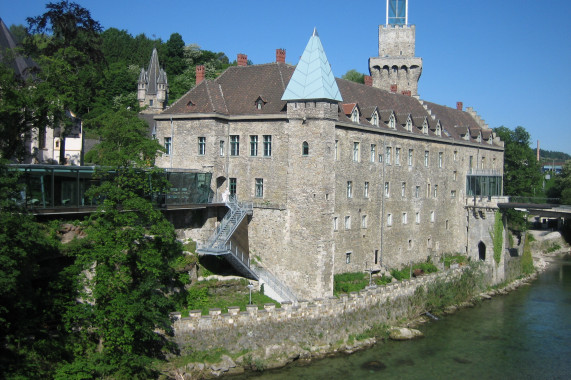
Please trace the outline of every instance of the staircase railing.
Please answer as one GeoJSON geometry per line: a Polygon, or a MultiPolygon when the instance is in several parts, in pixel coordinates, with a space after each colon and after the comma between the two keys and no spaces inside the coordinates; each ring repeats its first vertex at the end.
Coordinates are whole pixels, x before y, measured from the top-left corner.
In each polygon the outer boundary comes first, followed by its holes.
{"type": "Polygon", "coordinates": [[[270,271],[265,268],[254,266],[250,269],[257,275],[260,281],[265,283],[282,299],[281,301],[288,300],[286,301],[291,301],[296,305],[298,301],[297,298],[290,288],[277,279],[270,271]]]}
{"type": "Polygon", "coordinates": [[[236,196],[230,196],[224,201],[229,210],[220,223],[220,224],[215,230],[213,234],[204,245],[203,249],[213,251],[220,251],[225,250],[225,245],[238,227],[246,215],[251,214],[253,209],[251,202],[239,203],[236,196]]]}

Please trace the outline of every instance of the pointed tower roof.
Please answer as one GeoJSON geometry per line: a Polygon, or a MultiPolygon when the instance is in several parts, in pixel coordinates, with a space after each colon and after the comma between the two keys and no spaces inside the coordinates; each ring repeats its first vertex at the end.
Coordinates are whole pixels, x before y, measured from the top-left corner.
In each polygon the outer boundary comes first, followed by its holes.
{"type": "Polygon", "coordinates": [[[157,82],[159,78],[161,69],[159,65],[158,54],[156,48],[153,48],[152,55],[149,63],[147,72],[148,88],[148,93],[153,95],[157,94],[157,82]]]}
{"type": "Polygon", "coordinates": [[[282,100],[297,100],[326,99],[339,101],[343,101],[336,82],[336,81],[316,30],[315,29],[304,51],[288,85],[282,97],[282,100]]]}

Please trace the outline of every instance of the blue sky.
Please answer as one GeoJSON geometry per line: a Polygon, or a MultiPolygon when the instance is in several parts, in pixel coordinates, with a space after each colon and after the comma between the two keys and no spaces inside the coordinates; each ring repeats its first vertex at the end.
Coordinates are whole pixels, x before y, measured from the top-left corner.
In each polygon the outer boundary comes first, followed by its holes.
{"type": "MultiPolygon", "coordinates": [[[[540,1],[534,0],[460,0],[409,0],[409,24],[416,24],[416,55],[423,58],[423,71],[419,84],[419,94],[422,99],[454,107],[458,100],[474,108],[492,128],[503,125],[511,129],[522,125],[531,135],[532,147],[539,138],[542,148],[571,153],[571,118],[567,116],[571,101],[571,71],[568,66],[571,61],[571,0],[540,1]]],[[[105,28],[113,27],[126,30],[133,35],[143,33],[166,41],[172,33],[180,33],[186,44],[195,43],[205,49],[225,52],[232,61],[238,53],[245,53],[255,64],[275,61],[275,48],[286,48],[288,63],[296,64],[312,32],[316,26],[335,75],[339,77],[352,68],[368,74],[368,59],[378,55],[378,25],[385,22],[385,0],[319,1],[304,0],[274,1],[213,1],[79,0],[79,4],[90,10],[93,18],[105,28]]],[[[0,16],[6,24],[26,24],[25,17],[41,15],[45,10],[45,1],[37,0],[0,1],[0,16]]]]}

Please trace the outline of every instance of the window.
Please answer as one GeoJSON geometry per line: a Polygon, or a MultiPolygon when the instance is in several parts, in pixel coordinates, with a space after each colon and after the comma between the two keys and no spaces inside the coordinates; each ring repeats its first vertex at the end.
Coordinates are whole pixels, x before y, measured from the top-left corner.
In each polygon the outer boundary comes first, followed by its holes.
{"type": "Polygon", "coordinates": [[[434,222],[435,220],[435,213],[436,212],[432,211],[430,213],[430,222],[434,222]]]}
{"type": "Polygon", "coordinates": [[[443,152],[439,152],[438,157],[438,164],[439,168],[442,168],[443,166],[443,152]]]}
{"type": "Polygon", "coordinates": [[[351,252],[347,252],[346,255],[346,264],[350,264],[351,258],[351,252]]]}
{"type": "Polygon", "coordinates": [[[376,146],[375,144],[371,144],[370,159],[371,162],[375,162],[376,154],[376,146]]]}
{"type": "Polygon", "coordinates": [[[392,226],[392,214],[389,213],[387,216],[387,224],[388,226],[392,226]]]}
{"type": "Polygon", "coordinates": [[[371,124],[375,126],[378,126],[379,124],[379,120],[377,112],[375,111],[372,115],[371,120],[371,124]]]}
{"type": "Polygon", "coordinates": [[[164,144],[165,150],[167,155],[171,155],[172,153],[172,138],[170,137],[165,137],[164,140],[164,144]]]}
{"type": "Polygon", "coordinates": [[[237,135],[231,135],[230,138],[230,155],[233,156],[239,156],[239,136],[237,135]]]}
{"type": "Polygon", "coordinates": [[[396,127],[395,116],[393,115],[391,115],[389,121],[389,126],[391,129],[395,129],[396,127]]]}
{"type": "Polygon", "coordinates": [[[458,180],[457,179],[457,171],[454,171],[453,174],[454,181],[458,180]]]}
{"type": "Polygon", "coordinates": [[[391,153],[392,149],[391,147],[387,147],[386,150],[386,164],[389,165],[391,164],[391,153]]]}
{"type": "Polygon", "coordinates": [[[333,229],[334,231],[338,231],[338,217],[333,217],[333,229]]]}
{"type": "Polygon", "coordinates": [[[415,189],[415,198],[419,198],[419,194],[420,186],[416,186],[415,189]]]}
{"type": "Polygon", "coordinates": [[[365,182],[364,187],[364,198],[368,198],[369,196],[369,182],[365,182]]]}
{"type": "Polygon", "coordinates": [[[408,223],[408,219],[407,214],[408,213],[404,212],[402,214],[402,224],[406,224],[408,223]]]}
{"type": "Polygon", "coordinates": [[[352,181],[348,181],[347,184],[347,198],[352,198],[352,181]]]}
{"type": "Polygon", "coordinates": [[[456,198],[456,190],[451,190],[451,198],[456,198]]]}
{"type": "Polygon", "coordinates": [[[305,140],[302,145],[302,155],[304,156],[308,156],[309,154],[309,145],[305,140]]]}
{"type": "Polygon", "coordinates": [[[250,138],[250,156],[257,156],[258,154],[258,136],[256,135],[251,135],[250,138]]]}
{"type": "Polygon", "coordinates": [[[150,99],[149,101],[149,105],[152,106],[153,106],[153,99],[150,99]]]}
{"type": "Polygon", "coordinates": [[[230,178],[229,181],[229,189],[231,197],[236,195],[237,185],[237,179],[235,178],[230,178]]]}
{"type": "Polygon", "coordinates": [[[482,157],[481,162],[481,169],[484,169],[485,167],[485,157],[482,157]]]}
{"type": "Polygon", "coordinates": [[[472,170],[473,166],[473,156],[469,156],[469,167],[470,171],[472,170]]]}
{"type": "Polygon", "coordinates": [[[363,229],[367,228],[367,215],[362,215],[361,224],[361,228],[363,228],[363,229]]]}
{"type": "Polygon", "coordinates": [[[358,162],[360,161],[360,143],[358,142],[354,142],[353,149],[353,161],[358,162]]]}
{"type": "Polygon", "coordinates": [[[206,143],[206,138],[204,137],[198,137],[198,154],[201,155],[205,155],[206,143]]]}
{"type": "Polygon", "coordinates": [[[457,161],[457,152],[455,149],[453,156],[454,161],[457,161]]]}
{"type": "Polygon", "coordinates": [[[261,178],[256,178],[255,181],[255,197],[260,198],[264,197],[263,196],[263,179],[261,178]]]}
{"type": "Polygon", "coordinates": [[[351,120],[352,122],[357,123],[359,122],[359,112],[357,108],[355,108],[352,113],[351,116],[351,120]]]}
{"type": "Polygon", "coordinates": [[[379,159],[379,163],[382,163],[383,161],[383,155],[381,154],[379,154],[378,159],[379,159]]]}
{"type": "Polygon", "coordinates": [[[351,228],[351,220],[350,216],[345,216],[345,221],[344,219],[345,224],[343,225],[345,225],[345,229],[348,230],[351,228]]]}
{"type": "Polygon", "coordinates": [[[434,185],[434,198],[437,198],[438,185],[434,185]]]}
{"type": "Polygon", "coordinates": [[[413,149],[409,149],[408,152],[408,165],[411,166],[413,165],[413,149]]]}
{"type": "Polygon", "coordinates": [[[415,215],[415,220],[416,224],[420,224],[420,212],[416,212],[415,215]]]}
{"type": "Polygon", "coordinates": [[[396,165],[400,165],[400,150],[401,150],[400,148],[396,148],[395,151],[395,163],[396,165]]]}
{"type": "Polygon", "coordinates": [[[224,156],[225,153],[224,140],[220,140],[220,145],[219,143],[220,151],[220,156],[224,156]]]}
{"type": "Polygon", "coordinates": [[[335,140],[335,160],[338,160],[339,155],[338,144],[338,140],[335,140]]]}
{"type": "Polygon", "coordinates": [[[427,167],[428,167],[429,163],[429,151],[425,151],[424,160],[424,166],[427,167]]]}
{"type": "Polygon", "coordinates": [[[265,135],[263,136],[264,142],[263,140],[264,148],[264,156],[266,157],[270,157],[272,154],[272,136],[270,135],[265,135]]]}
{"type": "Polygon", "coordinates": [[[431,197],[431,186],[432,185],[428,184],[427,185],[426,197],[429,198],[431,197]]]}
{"type": "Polygon", "coordinates": [[[389,197],[390,193],[390,186],[389,182],[385,182],[384,188],[385,196],[388,197],[389,197]]]}
{"type": "Polygon", "coordinates": [[[402,182],[401,185],[401,196],[404,198],[406,195],[406,182],[402,182]]]}

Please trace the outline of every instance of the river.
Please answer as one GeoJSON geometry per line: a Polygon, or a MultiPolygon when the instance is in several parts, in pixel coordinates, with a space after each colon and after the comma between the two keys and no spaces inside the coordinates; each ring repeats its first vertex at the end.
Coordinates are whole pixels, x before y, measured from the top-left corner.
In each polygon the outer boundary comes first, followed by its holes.
{"type": "Polygon", "coordinates": [[[425,324],[419,327],[426,337],[414,341],[381,343],[367,350],[352,354],[323,359],[307,365],[293,364],[283,369],[247,375],[251,378],[264,379],[475,379],[571,379],[571,262],[560,261],[553,264],[528,286],[523,286],[508,295],[495,297],[476,306],[425,324]]]}

